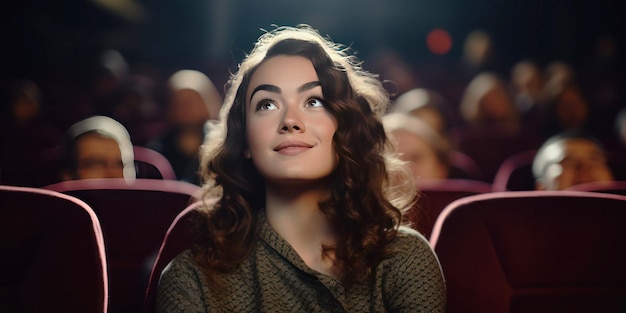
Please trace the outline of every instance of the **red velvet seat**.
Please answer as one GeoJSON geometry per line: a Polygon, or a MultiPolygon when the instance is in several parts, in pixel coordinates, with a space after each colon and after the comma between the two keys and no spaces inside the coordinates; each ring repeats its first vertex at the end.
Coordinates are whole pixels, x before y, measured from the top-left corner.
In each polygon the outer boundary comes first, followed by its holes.
{"type": "Polygon", "coordinates": [[[480,168],[476,162],[472,158],[462,152],[456,151],[451,152],[451,159],[450,178],[455,179],[462,179],[483,180],[483,174],[480,168]]]}
{"type": "Polygon", "coordinates": [[[525,151],[538,148],[541,143],[537,135],[530,130],[524,129],[518,132],[494,125],[486,125],[482,127],[465,126],[454,129],[451,133],[452,141],[459,151],[467,155],[476,162],[481,169],[483,174],[483,181],[491,183],[494,179],[499,166],[509,157],[515,154],[525,151]]]}
{"type": "Polygon", "coordinates": [[[163,270],[172,259],[182,252],[191,247],[191,242],[192,236],[190,231],[193,219],[202,217],[196,209],[202,205],[202,201],[197,201],[189,206],[176,217],[165,235],[151,272],[147,290],[146,291],[143,313],[150,313],[154,312],[158,284],[160,275],[163,270]]]}
{"type": "Polygon", "coordinates": [[[532,164],[537,151],[536,149],[532,149],[514,154],[503,161],[496,173],[493,184],[494,186],[494,191],[526,191],[535,190],[535,179],[532,172],[532,164]]]}
{"type": "Polygon", "coordinates": [[[408,218],[416,229],[422,233],[425,237],[429,237],[436,219],[445,206],[457,199],[471,195],[491,192],[493,188],[492,185],[481,181],[457,179],[431,180],[418,179],[416,183],[419,194],[419,199],[408,214],[408,218]]]}
{"type": "Polygon", "coordinates": [[[90,207],[82,201],[73,197],[53,191],[36,188],[7,186],[0,186],[0,312],[107,312],[108,283],[105,251],[102,232],[97,217],[90,207]]]}
{"type": "Polygon", "coordinates": [[[110,312],[137,312],[141,309],[151,267],[164,235],[177,214],[194,201],[201,191],[200,187],[186,182],[170,180],[140,179],[130,182],[120,179],[93,179],[89,180],[74,180],[47,186],[46,188],[62,192],[82,199],[93,208],[101,222],[106,246],[109,269],[110,295],[110,312]]]}
{"type": "Polygon", "coordinates": [[[451,203],[440,215],[433,230],[430,241],[439,258],[446,281],[448,295],[447,312],[452,313],[494,312],[625,312],[626,308],[626,220],[626,197],[608,194],[570,191],[524,191],[495,193],[470,196],[451,203]]]}
{"type": "Polygon", "coordinates": [[[133,146],[135,164],[138,178],[166,179],[167,180],[176,180],[176,175],[170,163],[165,156],[158,152],[149,148],[138,146],[133,146]]]}

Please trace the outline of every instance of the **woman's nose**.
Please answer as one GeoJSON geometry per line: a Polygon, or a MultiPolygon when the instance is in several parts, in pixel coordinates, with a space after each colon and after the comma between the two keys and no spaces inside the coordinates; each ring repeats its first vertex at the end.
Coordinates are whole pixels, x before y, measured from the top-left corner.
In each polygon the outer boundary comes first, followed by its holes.
{"type": "Polygon", "coordinates": [[[301,132],[305,131],[304,123],[297,109],[298,108],[287,108],[284,113],[283,118],[281,122],[280,129],[281,132],[301,132]]]}

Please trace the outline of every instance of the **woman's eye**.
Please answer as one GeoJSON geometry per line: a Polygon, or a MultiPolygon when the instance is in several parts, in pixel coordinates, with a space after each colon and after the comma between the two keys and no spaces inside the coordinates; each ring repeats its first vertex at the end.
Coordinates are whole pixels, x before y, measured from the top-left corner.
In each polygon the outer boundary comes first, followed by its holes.
{"type": "Polygon", "coordinates": [[[324,107],[324,103],[325,104],[323,100],[316,98],[312,98],[308,100],[306,105],[308,106],[306,107],[324,107]]]}
{"type": "Polygon", "coordinates": [[[258,112],[259,111],[264,111],[277,109],[277,105],[276,104],[273,100],[269,99],[264,99],[260,101],[259,101],[256,108],[258,112]]]}

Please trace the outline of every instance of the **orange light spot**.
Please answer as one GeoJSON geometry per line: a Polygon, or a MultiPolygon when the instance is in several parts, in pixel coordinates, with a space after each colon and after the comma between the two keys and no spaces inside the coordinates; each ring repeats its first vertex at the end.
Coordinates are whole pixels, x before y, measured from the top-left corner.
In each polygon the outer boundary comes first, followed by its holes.
{"type": "Polygon", "coordinates": [[[434,29],[429,32],[426,39],[426,43],[428,48],[432,53],[436,54],[441,55],[445,54],[449,52],[452,46],[452,40],[450,34],[446,30],[437,28],[439,29],[434,29]]]}

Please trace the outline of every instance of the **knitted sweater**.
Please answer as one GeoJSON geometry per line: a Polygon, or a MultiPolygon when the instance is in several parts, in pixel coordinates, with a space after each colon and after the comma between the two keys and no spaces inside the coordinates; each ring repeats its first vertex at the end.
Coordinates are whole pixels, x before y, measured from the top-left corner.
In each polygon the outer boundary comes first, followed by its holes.
{"type": "Polygon", "coordinates": [[[191,251],[185,251],[170,262],[161,274],[157,298],[157,312],[432,312],[444,312],[446,299],[444,279],[437,258],[425,239],[418,232],[402,227],[391,248],[398,252],[377,264],[369,284],[355,284],[345,289],[340,281],[309,268],[290,245],[271,228],[265,219],[261,217],[259,240],[250,256],[244,261],[238,270],[220,277],[222,283],[219,287],[208,283],[203,277],[202,270],[194,263],[191,251]]]}

